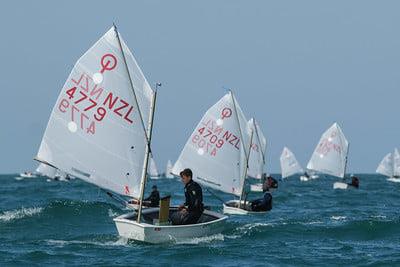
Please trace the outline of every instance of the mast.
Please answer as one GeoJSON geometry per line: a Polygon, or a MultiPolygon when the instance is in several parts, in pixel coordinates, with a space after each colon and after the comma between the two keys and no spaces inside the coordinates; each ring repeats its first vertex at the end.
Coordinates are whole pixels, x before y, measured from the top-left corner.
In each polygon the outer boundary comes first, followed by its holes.
{"type": "Polygon", "coordinates": [[[347,167],[348,155],[349,151],[350,143],[348,143],[346,156],[345,161],[344,171],[343,178],[344,180],[345,176],[347,167]]]}
{"type": "MultiPolygon", "coordinates": [[[[244,193],[245,186],[245,182],[247,175],[248,168],[248,164],[250,153],[251,146],[252,144],[253,134],[253,130],[251,130],[251,135],[249,147],[249,151],[246,156],[246,167],[244,173],[242,186],[242,190],[239,201],[239,207],[241,207],[241,201],[243,197],[244,193]]],[[[246,154],[246,151],[245,152],[246,154]]]]}
{"type": "Polygon", "coordinates": [[[139,210],[137,220],[139,224],[141,215],[143,198],[146,180],[147,174],[148,163],[149,155],[151,152],[151,137],[152,131],[153,121],[155,106],[157,87],[159,84],[156,85],[156,89],[153,93],[153,96],[150,109],[150,114],[148,125],[148,129],[146,129],[141,111],[137,98],[128,66],[125,55],[119,35],[117,28],[115,24],[113,24],[116,35],[121,52],[128,76],[132,91],[133,92],[134,100],[137,106],[140,119],[143,129],[147,145],[145,151],[145,159],[143,165],[141,181],[139,201],[139,210]]]}
{"type": "Polygon", "coordinates": [[[242,147],[245,153],[246,157],[246,167],[241,177],[243,181],[242,184],[242,190],[239,201],[239,206],[241,206],[241,201],[243,197],[244,187],[247,174],[248,164],[248,160],[250,153],[250,149],[252,141],[253,131],[251,131],[251,135],[250,142],[249,152],[247,152],[245,146],[243,142],[244,142],[243,136],[241,128],[236,106],[235,99],[231,90],[229,90],[233,103],[234,106],[237,123],[238,123],[240,136],[242,141],[241,140],[242,147]]]}
{"type": "Polygon", "coordinates": [[[148,144],[146,147],[145,159],[143,167],[141,183],[140,187],[139,206],[137,221],[139,224],[140,222],[142,210],[143,202],[145,187],[147,179],[147,171],[148,167],[149,155],[151,152],[150,144],[152,135],[153,125],[154,116],[156,103],[157,91],[158,86],[162,86],[161,85],[160,83],[156,83],[156,88],[154,92],[153,91],[153,96],[151,104],[151,114],[149,118],[147,135],[148,137],[148,144]]]}

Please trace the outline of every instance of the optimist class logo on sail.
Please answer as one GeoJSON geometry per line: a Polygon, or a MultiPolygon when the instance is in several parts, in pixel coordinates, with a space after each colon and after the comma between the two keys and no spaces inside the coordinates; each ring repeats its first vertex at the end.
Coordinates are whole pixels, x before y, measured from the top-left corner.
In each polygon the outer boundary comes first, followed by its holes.
{"type": "Polygon", "coordinates": [[[223,147],[226,142],[235,149],[239,149],[240,139],[237,135],[228,130],[223,128],[224,120],[229,119],[232,114],[232,109],[227,107],[226,107],[221,110],[221,118],[214,120],[210,118],[206,118],[205,120],[201,121],[199,128],[197,128],[192,136],[191,141],[193,145],[197,148],[198,154],[202,155],[206,153],[212,156],[216,156],[219,149],[223,147]]]}
{"type": "Polygon", "coordinates": [[[65,97],[61,97],[58,106],[58,110],[68,116],[68,129],[72,132],[76,132],[78,128],[89,134],[96,134],[96,125],[102,122],[106,116],[116,116],[125,123],[132,124],[133,120],[132,118],[134,110],[132,105],[112,91],[108,91],[100,85],[103,81],[103,77],[106,71],[113,71],[117,66],[117,58],[112,54],[104,54],[100,61],[101,69],[92,76],[82,72],[75,77],[71,77],[64,89],[65,97]]]}

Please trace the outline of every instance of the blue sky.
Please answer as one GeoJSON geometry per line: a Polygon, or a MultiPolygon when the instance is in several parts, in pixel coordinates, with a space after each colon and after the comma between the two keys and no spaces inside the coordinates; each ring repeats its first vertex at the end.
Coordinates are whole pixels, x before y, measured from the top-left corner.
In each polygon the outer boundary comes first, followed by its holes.
{"type": "Polygon", "coordinates": [[[2,102],[0,106],[0,146],[1,150],[0,173],[17,172],[33,168],[37,165],[32,159],[36,154],[52,108],[61,89],[76,60],[115,22],[124,38],[134,54],[149,82],[162,82],[156,112],[153,145],[154,156],[160,168],[164,168],[167,159],[175,161],[188,137],[206,110],[226,93],[224,87],[233,88],[242,108],[248,117],[254,116],[259,122],[268,140],[267,169],[273,172],[279,171],[279,156],[284,146],[288,146],[295,154],[302,165],[306,164],[321,134],[335,121],[339,122],[350,143],[349,172],[374,172],[381,158],[399,144],[400,128],[398,121],[398,104],[400,97],[400,15],[400,1],[156,1],[141,1],[3,1],[0,10],[0,20],[3,32],[0,44],[0,83],[2,102]]]}

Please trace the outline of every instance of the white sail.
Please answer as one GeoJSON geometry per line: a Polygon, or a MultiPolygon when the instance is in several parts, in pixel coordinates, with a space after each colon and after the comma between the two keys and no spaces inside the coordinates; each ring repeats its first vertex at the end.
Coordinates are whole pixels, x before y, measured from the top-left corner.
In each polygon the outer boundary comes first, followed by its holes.
{"type": "Polygon", "coordinates": [[[55,177],[56,173],[56,169],[48,165],[41,163],[40,163],[36,170],[36,172],[40,174],[41,176],[45,176],[53,179],[55,177]]]}
{"type": "Polygon", "coordinates": [[[246,173],[246,158],[251,136],[251,131],[248,126],[247,121],[242,111],[233,94],[229,92],[207,111],[189,138],[173,168],[173,172],[176,176],[185,168],[190,168],[193,172],[193,179],[206,186],[239,196],[241,195],[243,184],[243,179],[246,173]]]}
{"type": "Polygon", "coordinates": [[[396,177],[400,177],[400,156],[399,152],[397,148],[395,148],[393,155],[393,176],[396,177]]]}
{"type": "Polygon", "coordinates": [[[339,177],[344,178],[347,161],[347,157],[349,144],[342,131],[340,127],[337,123],[334,123],[327,131],[323,133],[317,146],[313,153],[309,162],[307,166],[308,169],[323,173],[330,175],[339,177]]]}
{"type": "Polygon", "coordinates": [[[138,198],[147,141],[146,132],[153,92],[125,42],[120,38],[126,60],[126,65],[114,26],[92,46],[76,63],[61,91],[52,112],[37,155],[37,160],[52,165],[65,172],[98,186],[117,193],[138,198]],[[132,80],[133,89],[128,76],[127,65],[132,80]],[[135,102],[134,91],[137,98],[135,102]]]}
{"type": "Polygon", "coordinates": [[[392,177],[394,168],[393,167],[393,158],[392,153],[388,153],[382,160],[378,166],[376,170],[377,173],[390,177],[392,177]]]}
{"type": "Polygon", "coordinates": [[[173,167],[171,162],[172,161],[168,160],[165,173],[166,178],[172,178],[174,177],[171,172],[172,172],[172,167],[173,167]]]}
{"type": "Polygon", "coordinates": [[[262,175],[264,171],[265,159],[265,153],[267,144],[266,139],[259,126],[259,125],[255,119],[251,118],[248,123],[250,128],[253,132],[253,137],[250,152],[248,164],[248,176],[254,178],[261,179],[262,175]]]}
{"type": "Polygon", "coordinates": [[[285,178],[295,174],[302,173],[304,172],[303,168],[301,167],[294,154],[286,147],[285,146],[280,157],[280,162],[281,168],[282,178],[285,178]]]}
{"type": "Polygon", "coordinates": [[[155,161],[153,157],[151,157],[150,156],[149,161],[150,159],[148,172],[151,177],[158,177],[159,175],[157,167],[155,161]]]}

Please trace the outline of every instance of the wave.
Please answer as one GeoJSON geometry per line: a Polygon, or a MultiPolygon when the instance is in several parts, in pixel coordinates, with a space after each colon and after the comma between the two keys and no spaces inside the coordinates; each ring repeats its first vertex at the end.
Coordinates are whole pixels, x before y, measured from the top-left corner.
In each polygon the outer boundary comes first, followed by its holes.
{"type": "Polygon", "coordinates": [[[23,207],[20,209],[8,211],[4,211],[4,212],[0,214],[0,221],[7,222],[27,217],[30,217],[36,214],[42,213],[43,209],[42,207],[38,207],[26,208],[23,207]]]}
{"type": "Polygon", "coordinates": [[[87,240],[56,240],[52,239],[44,240],[48,245],[51,245],[59,247],[64,247],[70,245],[76,245],[76,244],[80,245],[84,245],[105,246],[128,246],[129,244],[129,239],[121,237],[120,236],[117,240],[113,241],[107,241],[101,242],[103,241],[87,240]]]}
{"type": "Polygon", "coordinates": [[[178,244],[190,244],[195,245],[205,243],[211,243],[217,241],[224,241],[224,235],[220,233],[218,234],[217,234],[209,236],[192,238],[183,240],[176,241],[173,243],[178,244]]]}

